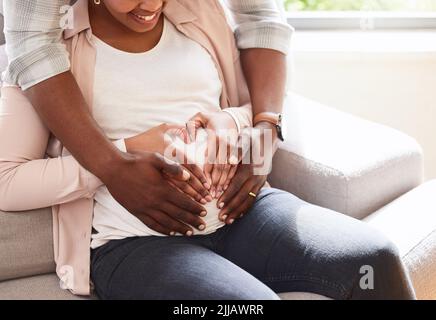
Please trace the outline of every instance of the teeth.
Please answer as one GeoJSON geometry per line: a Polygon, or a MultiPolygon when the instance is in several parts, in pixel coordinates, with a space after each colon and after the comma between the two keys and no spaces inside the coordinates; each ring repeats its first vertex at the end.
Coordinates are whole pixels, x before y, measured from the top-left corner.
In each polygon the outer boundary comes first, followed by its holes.
{"type": "Polygon", "coordinates": [[[156,13],[150,16],[143,16],[135,14],[134,15],[139,18],[146,21],[150,21],[154,19],[156,15],[156,13]]]}

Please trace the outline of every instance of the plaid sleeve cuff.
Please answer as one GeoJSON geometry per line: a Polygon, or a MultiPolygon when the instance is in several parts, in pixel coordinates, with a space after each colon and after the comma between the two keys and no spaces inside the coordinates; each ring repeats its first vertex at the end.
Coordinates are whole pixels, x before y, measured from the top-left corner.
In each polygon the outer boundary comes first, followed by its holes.
{"type": "Polygon", "coordinates": [[[3,78],[3,82],[20,86],[24,90],[52,77],[67,71],[70,70],[70,63],[68,54],[63,44],[50,44],[37,49],[25,54],[19,56],[10,62],[3,78]]]}
{"type": "Polygon", "coordinates": [[[283,22],[267,21],[257,21],[253,22],[246,22],[238,25],[235,32],[237,43],[239,49],[262,48],[270,49],[279,51],[285,54],[288,54],[290,49],[291,39],[293,32],[293,28],[289,25],[283,22]]]}

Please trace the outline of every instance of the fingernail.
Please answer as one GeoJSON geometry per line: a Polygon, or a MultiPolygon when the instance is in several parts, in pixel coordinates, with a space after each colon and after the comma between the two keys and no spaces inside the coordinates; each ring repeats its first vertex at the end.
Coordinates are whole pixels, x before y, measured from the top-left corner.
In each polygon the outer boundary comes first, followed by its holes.
{"type": "Polygon", "coordinates": [[[171,236],[175,236],[176,234],[176,232],[172,231],[170,233],[171,236]]]}
{"type": "Polygon", "coordinates": [[[209,195],[204,198],[209,202],[210,202],[214,199],[210,196],[212,195],[209,195]]]}
{"type": "Polygon", "coordinates": [[[226,215],[224,215],[220,218],[224,221],[225,221],[228,216],[226,215]]]}
{"type": "Polygon", "coordinates": [[[190,230],[189,229],[186,233],[186,236],[192,236],[193,232],[190,230]]]}
{"type": "Polygon", "coordinates": [[[201,213],[200,211],[200,216],[204,217],[205,215],[206,217],[207,213],[206,211],[202,211],[201,213]]]}
{"type": "Polygon", "coordinates": [[[220,202],[222,203],[219,203],[218,208],[221,209],[224,207],[225,203],[224,202],[220,202]]]}
{"type": "Polygon", "coordinates": [[[233,224],[234,220],[235,219],[230,219],[228,223],[231,224],[233,224]]]}
{"type": "Polygon", "coordinates": [[[197,228],[201,231],[203,231],[205,229],[205,225],[201,224],[203,225],[201,225],[197,228]]]}
{"type": "Polygon", "coordinates": [[[228,186],[229,185],[225,185],[224,187],[224,191],[227,190],[228,186]]]}
{"type": "Polygon", "coordinates": [[[187,181],[188,180],[190,179],[190,173],[185,170],[183,170],[183,180],[187,181]]]}
{"type": "Polygon", "coordinates": [[[207,204],[207,203],[206,199],[203,198],[199,201],[203,204],[207,204]]]}
{"type": "Polygon", "coordinates": [[[216,194],[215,190],[213,190],[215,189],[211,190],[211,193],[210,191],[212,198],[215,198],[216,194]]]}
{"type": "Polygon", "coordinates": [[[217,195],[216,199],[217,198],[218,199],[222,196],[223,192],[224,191],[220,191],[217,195]]]}
{"type": "Polygon", "coordinates": [[[209,190],[211,186],[209,185],[211,184],[205,183],[203,184],[205,188],[209,190]]]}

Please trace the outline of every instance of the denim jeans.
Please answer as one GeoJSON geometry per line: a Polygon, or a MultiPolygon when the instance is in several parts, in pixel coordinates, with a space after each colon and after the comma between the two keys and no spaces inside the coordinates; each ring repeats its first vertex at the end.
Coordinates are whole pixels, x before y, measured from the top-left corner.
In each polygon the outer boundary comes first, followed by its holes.
{"type": "Polygon", "coordinates": [[[386,238],[367,224],[333,211],[306,203],[288,192],[272,188],[261,190],[250,211],[231,225],[223,227],[214,233],[205,236],[181,237],[137,237],[111,241],[92,251],[91,264],[91,275],[97,295],[103,299],[245,299],[279,299],[277,292],[310,292],[336,299],[415,299],[414,292],[396,247],[386,238]],[[360,273],[363,266],[369,266],[373,272],[366,274],[360,273]],[[362,276],[372,276],[362,282],[362,276]]]}

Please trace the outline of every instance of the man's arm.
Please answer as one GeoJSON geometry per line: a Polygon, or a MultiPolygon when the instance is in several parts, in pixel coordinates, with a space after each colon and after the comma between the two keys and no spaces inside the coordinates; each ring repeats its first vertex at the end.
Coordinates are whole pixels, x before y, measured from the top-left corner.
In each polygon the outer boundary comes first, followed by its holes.
{"type": "Polygon", "coordinates": [[[253,112],[253,116],[261,112],[281,112],[283,103],[286,84],[286,54],[288,53],[293,30],[286,22],[282,13],[281,6],[277,0],[225,0],[228,7],[233,15],[235,25],[235,34],[238,46],[241,51],[241,61],[251,97],[253,112]]]}
{"type": "MultiPolygon", "coordinates": [[[[282,111],[286,84],[286,55],[289,49],[293,29],[286,23],[282,17],[278,2],[274,0],[226,0],[227,4],[233,15],[236,25],[235,34],[238,46],[241,51],[241,61],[251,98],[253,116],[262,112],[273,112],[278,113],[282,111]]],[[[255,198],[246,195],[250,192],[257,194],[264,184],[267,178],[267,174],[255,172],[253,163],[241,165],[230,176],[232,180],[225,183],[229,186],[218,200],[219,206],[222,208],[219,215],[221,220],[227,224],[231,224],[249,210],[253,204],[255,198]]],[[[268,158],[265,152],[264,167],[269,168],[273,155],[276,151],[278,139],[274,126],[267,122],[260,122],[255,126],[264,135],[267,131],[263,129],[273,129],[273,143],[272,148],[264,148],[264,151],[270,150],[268,158]]]]}
{"type": "Polygon", "coordinates": [[[102,180],[107,180],[105,176],[116,162],[122,161],[122,153],[107,138],[90,113],[86,102],[71,72],[67,71],[35,85],[26,90],[26,95],[29,99],[41,118],[52,133],[56,136],[78,161],[83,166],[93,173],[102,180]]]}
{"type": "Polygon", "coordinates": [[[241,62],[249,90],[252,104],[253,116],[262,112],[272,112],[279,113],[282,111],[287,77],[286,56],[282,53],[278,51],[267,49],[254,48],[252,49],[244,49],[241,53],[241,62]]]}
{"type": "Polygon", "coordinates": [[[105,136],[92,117],[82,94],[70,70],[70,63],[65,46],[61,43],[62,31],[60,24],[62,6],[69,4],[70,0],[4,0],[3,5],[5,24],[6,50],[8,57],[9,63],[5,76],[5,82],[19,85],[23,90],[46,125],[50,130],[76,158],[83,166],[99,177],[103,177],[106,169],[110,164],[110,160],[118,159],[122,156],[118,150],[105,136]]]}

